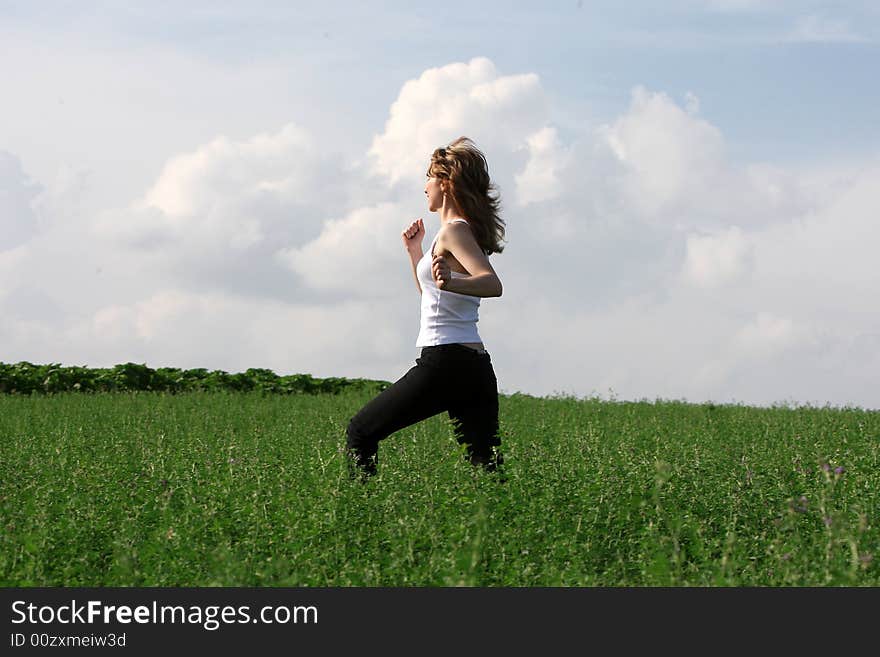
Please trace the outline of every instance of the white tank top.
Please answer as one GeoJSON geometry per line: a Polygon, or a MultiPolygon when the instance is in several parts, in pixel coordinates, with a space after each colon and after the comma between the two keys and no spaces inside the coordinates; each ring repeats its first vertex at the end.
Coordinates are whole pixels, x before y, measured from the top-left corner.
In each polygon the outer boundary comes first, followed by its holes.
{"type": "MultiPolygon", "coordinates": [[[[478,343],[482,341],[477,330],[478,313],[481,297],[456,293],[438,288],[432,276],[431,265],[433,258],[433,249],[440,231],[434,238],[428,251],[417,264],[417,276],[422,289],[421,306],[421,324],[416,346],[421,347],[452,343],[478,343]]],[[[451,271],[451,277],[456,278],[467,277],[467,274],[451,271]]],[[[450,221],[468,223],[463,219],[457,218],[450,221]]]]}

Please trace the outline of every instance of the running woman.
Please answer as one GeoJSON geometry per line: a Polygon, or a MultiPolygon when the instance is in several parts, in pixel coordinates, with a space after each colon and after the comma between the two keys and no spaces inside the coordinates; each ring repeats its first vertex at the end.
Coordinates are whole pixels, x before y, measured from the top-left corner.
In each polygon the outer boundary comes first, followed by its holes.
{"type": "Polygon", "coordinates": [[[470,463],[495,472],[504,463],[500,448],[497,381],[490,357],[477,330],[479,304],[482,297],[500,297],[503,287],[487,256],[502,252],[505,224],[499,215],[500,201],[495,184],[491,183],[485,156],[468,137],[460,137],[444,148],[438,148],[432,154],[425,187],[429,212],[440,212],[440,227],[427,253],[423,253],[424,225],[422,218],[415,220],[402,233],[402,241],[411,261],[415,282],[421,296],[421,323],[416,345],[422,349],[416,363],[405,375],[365,405],[347,424],[347,451],[352,477],[374,475],[378,467],[378,442],[405,427],[447,411],[458,443],[465,445],[470,463]]]}

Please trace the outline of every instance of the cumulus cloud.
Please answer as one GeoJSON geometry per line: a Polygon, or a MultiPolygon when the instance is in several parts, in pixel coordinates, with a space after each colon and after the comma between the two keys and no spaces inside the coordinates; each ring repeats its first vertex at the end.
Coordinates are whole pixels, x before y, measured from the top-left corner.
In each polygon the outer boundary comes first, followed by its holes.
{"type": "Polygon", "coordinates": [[[374,137],[368,154],[375,172],[386,177],[392,185],[402,180],[409,184],[421,184],[433,150],[462,135],[477,137],[490,158],[493,152],[499,154],[490,160],[494,175],[504,177],[509,170],[499,155],[521,147],[523,134],[532,134],[546,117],[546,100],[537,74],[499,75],[493,62],[484,57],[476,57],[466,63],[456,63],[426,70],[416,79],[406,81],[392,106],[383,132],[374,137]]]}
{"type": "Polygon", "coordinates": [[[26,242],[39,232],[37,217],[33,207],[33,203],[44,187],[26,175],[22,168],[20,159],[11,153],[0,151],[0,251],[14,248],[26,242]]]}
{"type": "Polygon", "coordinates": [[[403,84],[384,125],[362,154],[326,152],[312,133],[295,123],[242,140],[219,136],[190,151],[171,154],[150,185],[123,207],[61,221],[65,195],[73,199],[88,180],[76,173],[47,186],[29,182],[19,163],[6,170],[16,199],[8,211],[21,226],[44,221],[47,228],[0,252],[1,341],[10,353],[38,361],[123,362],[244,370],[248,367],[394,379],[411,364],[418,327],[418,298],[399,234],[413,218],[425,217],[428,243],[438,227],[438,218],[427,214],[423,190],[425,166],[432,149],[461,135],[471,136],[484,151],[501,194],[509,245],[491,261],[504,282],[504,297],[484,300],[479,327],[492,355],[502,391],[604,393],[610,389],[623,398],[737,399],[755,404],[790,398],[871,404],[870,387],[880,313],[870,301],[880,283],[875,265],[880,168],[860,163],[848,170],[807,171],[759,162],[740,166],[729,159],[723,132],[701,113],[699,99],[692,93],[679,100],[639,86],[633,90],[629,104],[597,128],[587,124],[565,135],[552,123],[551,103],[535,73],[500,73],[486,57],[430,69],[403,84]]]}
{"type": "Polygon", "coordinates": [[[548,215],[567,216],[576,230],[574,240],[528,241],[529,258],[520,258],[511,246],[506,296],[512,307],[532,307],[538,294],[548,302],[527,321],[501,307],[480,321],[505,335],[510,344],[526,345],[532,386],[546,392],[572,390],[612,390],[629,398],[647,396],[769,403],[785,399],[818,402],[833,396],[877,407],[864,385],[871,376],[864,363],[853,368],[855,344],[865,345],[880,315],[860,301],[878,281],[867,252],[879,237],[870,213],[880,187],[872,168],[861,165],[856,172],[829,169],[820,173],[786,169],[761,162],[738,167],[727,160],[721,131],[697,116],[699,102],[687,96],[685,110],[665,95],[636,88],[628,112],[569,147],[575,154],[570,166],[558,174],[564,182],[559,197],[529,206],[529,225],[546,224],[548,215]],[[556,365],[545,377],[538,372],[545,358],[556,365]],[[540,325],[553,326],[553,339],[548,341],[540,325]]]}
{"type": "MultiPolygon", "coordinates": [[[[160,235],[174,242],[203,243],[207,240],[220,247],[232,250],[249,248],[265,241],[274,226],[275,217],[265,206],[272,203],[292,209],[319,200],[318,188],[334,189],[330,166],[322,171],[319,152],[305,131],[291,123],[276,133],[266,133],[238,142],[221,135],[193,152],[180,154],[170,158],[149,190],[127,208],[123,222],[119,216],[102,216],[95,223],[95,230],[137,245],[147,235],[160,235]]],[[[318,226],[317,222],[304,226],[301,218],[298,229],[305,232],[318,226]]],[[[328,194],[326,200],[331,205],[339,201],[328,194]]]]}
{"type": "Polygon", "coordinates": [[[293,124],[288,124],[275,134],[261,134],[242,142],[237,142],[221,136],[194,152],[175,156],[165,165],[157,181],[137,205],[144,207],[156,207],[172,220],[178,220],[201,213],[209,214],[219,202],[225,201],[231,189],[241,195],[263,191],[272,191],[289,198],[309,193],[308,185],[314,182],[309,165],[314,147],[305,131],[293,124]]]}
{"type": "Polygon", "coordinates": [[[759,312],[755,318],[737,331],[733,337],[733,341],[738,347],[740,352],[746,353],[751,356],[764,358],[768,355],[808,339],[810,335],[809,331],[797,325],[789,318],[777,317],[768,312],[759,312]]]}
{"type": "Polygon", "coordinates": [[[242,371],[252,367],[265,367],[279,373],[310,372],[317,376],[362,376],[387,379],[390,372],[406,367],[406,354],[401,358],[398,346],[412,336],[406,335],[399,314],[392,308],[388,314],[376,313],[375,305],[365,301],[355,300],[334,304],[293,304],[231,296],[220,293],[194,293],[173,289],[161,289],[138,301],[112,304],[99,308],[56,335],[56,353],[67,361],[107,365],[125,360],[148,363],[153,366],[196,367],[242,371]],[[357,372],[351,371],[352,354],[358,354],[357,372]],[[348,335],[345,341],[340,341],[340,333],[348,335]],[[370,331],[360,330],[369,325],[370,331]]]}
{"type": "Polygon", "coordinates": [[[633,89],[631,106],[626,115],[603,129],[604,137],[613,154],[626,169],[622,190],[645,216],[652,217],[659,215],[663,210],[688,203],[690,196],[704,197],[715,188],[724,172],[724,142],[719,129],[690,113],[695,111],[695,96],[689,95],[690,112],[683,110],[663,93],[651,93],[643,87],[633,89]]]}
{"type": "Polygon", "coordinates": [[[706,288],[717,287],[747,274],[753,266],[753,251],[748,241],[739,227],[734,226],[716,235],[688,235],[686,249],[687,253],[683,273],[685,280],[694,285],[706,288]]]}
{"type": "Polygon", "coordinates": [[[171,156],[150,188],[126,207],[103,211],[89,225],[91,235],[125,250],[151,268],[163,271],[187,287],[291,299],[306,291],[273,256],[279,248],[304,243],[319,234],[326,219],[346,210],[353,196],[369,201],[372,193],[353,194],[352,186],[362,188],[360,175],[349,170],[339,153],[323,151],[314,137],[300,127],[289,123],[276,132],[262,133],[248,139],[234,140],[220,136],[191,152],[171,156]]]}
{"type": "Polygon", "coordinates": [[[549,200],[558,196],[563,188],[557,174],[559,170],[568,166],[571,156],[561,145],[555,127],[546,126],[526,138],[526,142],[529,154],[529,158],[524,170],[515,176],[517,200],[520,205],[549,200]]]}
{"type": "Polygon", "coordinates": [[[400,236],[405,209],[400,204],[386,202],[373,207],[359,208],[340,219],[329,219],[318,237],[305,245],[278,250],[275,257],[289,269],[297,273],[306,284],[317,290],[343,292],[349,297],[400,297],[402,290],[401,277],[392,275],[396,271],[403,271],[404,260],[400,236]]]}

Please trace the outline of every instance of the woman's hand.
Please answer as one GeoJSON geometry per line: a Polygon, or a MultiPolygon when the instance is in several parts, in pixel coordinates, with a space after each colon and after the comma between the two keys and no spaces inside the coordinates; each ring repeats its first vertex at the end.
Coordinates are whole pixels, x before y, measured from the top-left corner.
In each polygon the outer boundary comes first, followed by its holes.
{"type": "Polygon", "coordinates": [[[432,274],[436,284],[439,289],[445,289],[451,279],[451,271],[450,267],[446,261],[444,256],[440,255],[435,255],[432,261],[432,274]]]}
{"type": "Polygon", "coordinates": [[[424,221],[420,218],[410,224],[402,233],[402,238],[405,248],[410,252],[421,249],[422,242],[425,235],[424,221]]]}

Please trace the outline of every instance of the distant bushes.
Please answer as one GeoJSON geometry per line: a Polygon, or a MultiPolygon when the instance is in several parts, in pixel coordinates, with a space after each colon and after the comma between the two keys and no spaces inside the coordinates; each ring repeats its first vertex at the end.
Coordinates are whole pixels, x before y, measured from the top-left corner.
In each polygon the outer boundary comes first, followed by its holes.
{"type": "Polygon", "coordinates": [[[378,392],[389,386],[389,382],[364,379],[349,379],[334,377],[319,379],[307,374],[280,376],[267,369],[252,368],[243,373],[230,374],[221,370],[164,368],[152,369],[143,364],[129,363],[116,365],[112,368],[64,367],[59,364],[36,365],[24,361],[14,364],[0,363],[0,393],[12,393],[28,395],[34,393],[83,392],[160,391],[173,393],[193,391],[259,391],[278,394],[336,394],[344,389],[363,388],[378,392]]]}

